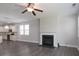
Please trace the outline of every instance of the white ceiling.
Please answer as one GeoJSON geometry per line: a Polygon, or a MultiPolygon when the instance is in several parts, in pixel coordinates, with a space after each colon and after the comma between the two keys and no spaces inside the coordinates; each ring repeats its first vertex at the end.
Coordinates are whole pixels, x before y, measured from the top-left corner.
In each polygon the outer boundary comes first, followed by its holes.
{"type": "Polygon", "coordinates": [[[26,12],[25,14],[21,14],[21,13],[24,9],[25,7],[22,6],[18,4],[14,3],[0,3],[0,23],[16,23],[23,22],[31,20],[34,20],[39,18],[52,17],[52,15],[68,15],[77,14],[79,9],[79,4],[75,4],[77,5],[73,7],[72,4],[73,3],[42,3],[36,4],[36,8],[38,5],[38,8],[43,9],[44,12],[43,13],[37,12],[36,11],[37,16],[33,16],[30,12],[26,12]]]}

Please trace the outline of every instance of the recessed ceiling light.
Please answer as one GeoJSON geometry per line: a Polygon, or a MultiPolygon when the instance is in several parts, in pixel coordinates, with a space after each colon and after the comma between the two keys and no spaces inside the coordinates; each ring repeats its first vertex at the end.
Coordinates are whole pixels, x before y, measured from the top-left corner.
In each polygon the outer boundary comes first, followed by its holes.
{"type": "Polygon", "coordinates": [[[5,25],[7,26],[4,26],[5,29],[9,29],[9,26],[5,25]]]}

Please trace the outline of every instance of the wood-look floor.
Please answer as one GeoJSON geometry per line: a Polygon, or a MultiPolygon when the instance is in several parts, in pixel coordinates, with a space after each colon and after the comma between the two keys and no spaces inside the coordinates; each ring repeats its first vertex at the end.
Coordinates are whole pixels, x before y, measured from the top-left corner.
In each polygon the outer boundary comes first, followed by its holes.
{"type": "Polygon", "coordinates": [[[5,41],[1,44],[0,45],[0,56],[79,56],[79,53],[76,48],[64,47],[54,48],[44,47],[37,45],[39,44],[29,43],[24,42],[12,41],[5,41]]]}

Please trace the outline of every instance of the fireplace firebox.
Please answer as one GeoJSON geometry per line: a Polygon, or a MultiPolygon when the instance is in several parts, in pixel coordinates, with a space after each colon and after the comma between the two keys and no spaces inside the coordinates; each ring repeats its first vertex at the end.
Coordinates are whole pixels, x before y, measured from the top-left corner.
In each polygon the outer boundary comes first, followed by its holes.
{"type": "Polygon", "coordinates": [[[42,44],[43,46],[54,47],[54,36],[52,35],[42,35],[42,44]]]}

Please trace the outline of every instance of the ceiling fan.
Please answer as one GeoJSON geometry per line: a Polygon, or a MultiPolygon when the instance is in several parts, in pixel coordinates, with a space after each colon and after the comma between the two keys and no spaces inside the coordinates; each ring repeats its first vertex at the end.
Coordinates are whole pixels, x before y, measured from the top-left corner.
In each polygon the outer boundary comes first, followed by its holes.
{"type": "Polygon", "coordinates": [[[28,3],[25,10],[21,12],[23,13],[21,14],[23,14],[28,11],[28,12],[32,12],[32,13],[35,17],[36,15],[35,11],[42,12],[43,12],[43,10],[35,8],[34,9],[35,4],[33,3],[28,3]]]}

